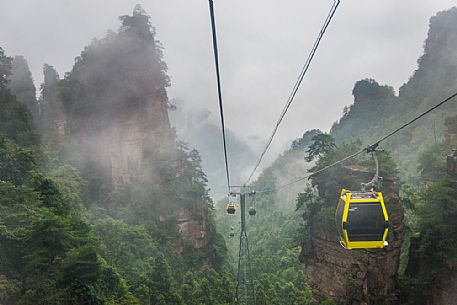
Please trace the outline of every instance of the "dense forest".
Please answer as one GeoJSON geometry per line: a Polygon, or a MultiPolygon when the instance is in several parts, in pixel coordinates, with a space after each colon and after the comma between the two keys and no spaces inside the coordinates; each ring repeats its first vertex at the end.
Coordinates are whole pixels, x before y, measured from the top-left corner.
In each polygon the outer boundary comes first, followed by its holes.
{"type": "MultiPolygon", "coordinates": [[[[226,215],[227,198],[223,196],[224,190],[220,131],[207,109],[195,109],[181,100],[169,100],[167,91],[171,83],[164,57],[164,49],[146,12],[137,4],[132,14],[119,16],[120,28],[99,39],[93,39],[76,58],[72,69],[61,76],[50,63],[43,66],[43,82],[37,91],[26,57],[9,55],[8,50],[0,49],[0,305],[77,304],[234,305],[240,244],[240,218],[226,215]]],[[[257,211],[247,219],[253,281],[257,305],[427,305],[454,304],[457,297],[457,110],[455,102],[445,105],[383,143],[379,156],[381,181],[375,188],[383,192],[389,214],[389,246],[383,249],[349,251],[340,246],[335,226],[335,207],[342,188],[357,190],[374,175],[375,165],[369,154],[362,154],[304,180],[305,175],[322,169],[358,151],[445,98],[457,90],[457,7],[431,17],[429,31],[417,69],[398,91],[371,78],[358,81],[353,88],[354,104],[344,108],[342,116],[327,133],[317,129],[308,130],[260,174],[250,187],[256,191],[247,196],[247,206],[257,211]]],[[[231,168],[242,177],[244,168],[256,159],[250,148],[240,137],[228,130],[229,154],[238,161],[231,168]]]]}

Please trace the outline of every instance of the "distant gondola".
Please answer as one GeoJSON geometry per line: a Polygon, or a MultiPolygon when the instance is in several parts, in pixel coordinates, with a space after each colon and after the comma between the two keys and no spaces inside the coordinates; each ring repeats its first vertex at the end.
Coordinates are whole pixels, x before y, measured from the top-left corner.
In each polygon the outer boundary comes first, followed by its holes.
{"type": "Polygon", "coordinates": [[[254,216],[256,215],[256,211],[255,207],[250,207],[248,211],[248,212],[250,216],[254,216]]]}
{"type": "Polygon", "coordinates": [[[229,237],[234,237],[235,235],[234,228],[232,225],[230,228],[229,237]]]}
{"type": "Polygon", "coordinates": [[[226,211],[227,215],[232,216],[236,215],[236,207],[235,203],[228,203],[226,207],[226,211]]]}

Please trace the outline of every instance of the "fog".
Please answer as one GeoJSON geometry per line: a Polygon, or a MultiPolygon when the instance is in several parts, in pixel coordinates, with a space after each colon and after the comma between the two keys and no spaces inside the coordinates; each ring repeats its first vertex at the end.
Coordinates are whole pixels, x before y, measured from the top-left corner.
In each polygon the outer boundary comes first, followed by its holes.
{"type": "MultiPolygon", "coordinates": [[[[54,65],[61,76],[71,69],[75,58],[94,37],[102,38],[109,29],[117,30],[121,24],[117,16],[130,14],[138,1],[151,17],[152,24],[157,30],[157,38],[162,42],[172,84],[169,90],[169,97],[180,99],[196,107],[209,109],[215,121],[218,113],[215,78],[207,1],[178,0],[174,1],[100,0],[96,1],[44,0],[0,0],[0,44],[9,55],[21,55],[26,56],[38,89],[42,79],[42,66],[46,63],[54,65]]],[[[373,78],[382,84],[388,84],[397,89],[405,82],[416,68],[428,27],[428,19],[438,11],[450,8],[457,2],[449,0],[386,0],[382,1],[366,0],[347,1],[343,0],[326,34],[302,86],[273,143],[269,161],[306,130],[316,128],[328,131],[332,123],[340,117],[343,107],[352,103],[351,91],[355,81],[364,78],[373,78]]],[[[216,20],[218,27],[221,67],[227,126],[250,144],[255,152],[259,152],[270,133],[288,96],[327,13],[332,4],[331,0],[319,1],[215,0],[216,20]]]]}

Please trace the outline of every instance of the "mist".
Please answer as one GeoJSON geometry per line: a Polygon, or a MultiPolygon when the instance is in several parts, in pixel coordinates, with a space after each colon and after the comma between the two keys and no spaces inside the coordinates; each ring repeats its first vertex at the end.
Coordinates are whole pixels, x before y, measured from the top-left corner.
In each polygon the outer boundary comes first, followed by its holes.
{"type": "Polygon", "coordinates": [[[452,1],[342,1],[305,78],[267,154],[247,188],[241,186],[256,163],[333,1],[215,1],[220,53],[228,161],[225,165],[207,1],[149,1],[143,6],[132,1],[47,0],[0,2],[0,238],[0,303],[6,305],[89,304],[135,305],[142,304],[204,305],[253,303],[269,305],[311,304],[318,300],[325,304],[453,304],[457,272],[453,264],[457,251],[457,152],[457,94],[450,95],[457,87],[457,11],[452,1]],[[383,177],[369,189],[360,190],[360,186],[376,173],[383,177]],[[378,163],[361,156],[364,151],[378,155],[378,163]],[[230,202],[238,202],[232,215],[230,202]]]}
{"type": "MultiPolygon", "coordinates": [[[[271,160],[307,129],[318,128],[327,131],[340,116],[343,107],[352,103],[351,91],[355,82],[363,78],[373,78],[382,84],[388,84],[397,89],[408,79],[417,66],[416,60],[421,55],[429,18],[438,11],[450,8],[456,2],[451,0],[403,1],[358,1],[342,2],[297,97],[272,145],[271,160]]],[[[216,15],[219,34],[220,54],[227,126],[250,145],[254,152],[259,153],[289,94],[332,1],[291,1],[286,4],[278,1],[248,1],[235,0],[216,2],[216,15]]],[[[44,63],[54,65],[61,76],[70,70],[83,45],[87,45],[93,37],[103,37],[108,29],[118,30],[119,25],[117,17],[130,11],[137,1],[69,1],[51,0],[29,1],[4,1],[0,1],[0,41],[9,55],[24,55],[29,62],[37,89],[42,81],[42,67],[44,63]]],[[[179,0],[172,3],[168,1],[155,1],[143,3],[143,7],[151,17],[151,22],[157,31],[157,39],[161,41],[165,49],[164,61],[168,64],[172,85],[169,89],[169,98],[180,98],[197,107],[209,109],[215,121],[218,114],[207,1],[189,1],[179,0]]]]}

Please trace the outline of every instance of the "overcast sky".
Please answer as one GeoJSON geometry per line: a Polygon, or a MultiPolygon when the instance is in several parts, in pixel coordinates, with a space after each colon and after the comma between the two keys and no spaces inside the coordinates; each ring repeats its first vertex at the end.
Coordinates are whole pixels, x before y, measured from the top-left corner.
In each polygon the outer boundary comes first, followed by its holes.
{"type": "MultiPolygon", "coordinates": [[[[150,16],[157,31],[157,37],[163,44],[172,84],[169,93],[169,98],[179,98],[198,107],[210,109],[214,115],[218,113],[207,0],[149,0],[144,2],[130,0],[0,0],[0,44],[9,55],[24,55],[28,61],[37,84],[42,82],[41,69],[44,63],[54,65],[61,76],[71,69],[74,59],[93,37],[102,38],[109,29],[117,30],[120,24],[117,16],[131,14],[136,3],[140,3],[150,16]]],[[[343,107],[352,103],[351,91],[356,81],[365,78],[375,78],[379,83],[392,85],[397,91],[417,67],[417,59],[421,55],[430,17],[457,4],[457,0],[342,0],[341,4],[294,102],[273,143],[270,159],[306,130],[316,128],[328,131],[334,121],[340,117],[343,107]]],[[[269,135],[288,96],[330,7],[333,0],[215,0],[227,126],[258,149],[269,135]]]]}

